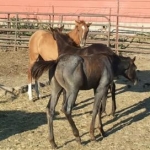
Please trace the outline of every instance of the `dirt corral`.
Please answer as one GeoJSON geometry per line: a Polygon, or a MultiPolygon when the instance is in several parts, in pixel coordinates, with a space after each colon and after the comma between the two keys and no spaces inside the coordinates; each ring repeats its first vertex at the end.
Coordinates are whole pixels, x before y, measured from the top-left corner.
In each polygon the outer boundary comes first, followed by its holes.
{"type": "MultiPolygon", "coordinates": [[[[62,95],[56,108],[57,113],[54,122],[54,129],[56,144],[57,142],[59,148],[63,150],[96,150],[94,149],[103,150],[150,150],[150,79],[150,54],[123,54],[132,57],[136,55],[136,63],[138,71],[137,72],[139,79],[138,85],[134,86],[124,78],[119,78],[116,82],[117,92],[116,90],[117,110],[115,118],[108,116],[104,116],[103,119],[104,129],[107,136],[102,139],[99,135],[98,129],[95,130],[95,134],[98,142],[90,142],[89,127],[91,119],[91,113],[93,101],[93,90],[85,91],[80,91],[77,100],[77,105],[73,111],[73,118],[79,130],[82,141],[82,146],[78,146],[73,135],[69,124],[66,120],[64,114],[61,113],[60,109],[62,101],[62,95]]],[[[8,92],[4,92],[2,85],[9,87],[21,86],[27,84],[27,77],[28,55],[27,50],[19,50],[15,52],[8,51],[4,52],[0,51],[0,101],[0,150],[47,150],[51,148],[48,139],[48,130],[45,111],[46,106],[49,99],[50,89],[49,85],[40,89],[43,95],[43,96],[48,95],[42,99],[34,102],[29,101],[26,92],[18,95],[14,95],[8,92]]],[[[107,105],[107,112],[109,113],[111,109],[111,99],[109,94],[107,105]]]]}

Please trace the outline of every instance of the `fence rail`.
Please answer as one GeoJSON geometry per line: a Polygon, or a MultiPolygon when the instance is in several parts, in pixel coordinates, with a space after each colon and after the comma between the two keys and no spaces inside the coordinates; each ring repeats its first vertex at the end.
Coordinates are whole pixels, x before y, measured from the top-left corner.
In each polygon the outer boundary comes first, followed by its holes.
{"type": "MultiPolygon", "coordinates": [[[[133,16],[123,15],[125,16],[110,14],[112,13],[106,14],[82,14],[84,13],[78,14],[44,13],[34,14],[36,13],[8,12],[0,12],[0,47],[6,48],[10,48],[15,50],[19,48],[28,48],[28,42],[30,37],[36,30],[41,29],[47,29],[50,25],[51,27],[58,26],[64,24],[65,26],[65,31],[63,32],[67,32],[74,27],[74,20],[80,19],[84,19],[86,21],[92,22],[90,29],[90,31],[88,35],[87,44],[98,43],[102,43],[106,44],[116,51],[138,52],[145,53],[150,53],[149,46],[150,48],[150,26],[141,22],[137,24],[130,23],[126,24],[119,23],[119,18],[124,17],[137,18],[142,16],[133,16]],[[94,18],[102,18],[106,21],[94,21],[94,18]],[[111,17],[116,17],[116,22],[111,22],[111,17]],[[45,19],[40,20],[40,16],[44,16],[45,19]]],[[[145,19],[150,19],[150,15],[142,18],[145,19]]]]}

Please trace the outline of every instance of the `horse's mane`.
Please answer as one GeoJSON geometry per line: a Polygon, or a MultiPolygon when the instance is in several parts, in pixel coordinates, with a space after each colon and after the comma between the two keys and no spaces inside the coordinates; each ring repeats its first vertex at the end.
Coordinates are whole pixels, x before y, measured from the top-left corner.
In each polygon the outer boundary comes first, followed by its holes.
{"type": "Polygon", "coordinates": [[[64,33],[60,33],[58,34],[63,34],[64,36],[63,35],[63,40],[70,45],[75,47],[79,47],[74,41],[74,40],[70,38],[68,34],[64,33]]]}

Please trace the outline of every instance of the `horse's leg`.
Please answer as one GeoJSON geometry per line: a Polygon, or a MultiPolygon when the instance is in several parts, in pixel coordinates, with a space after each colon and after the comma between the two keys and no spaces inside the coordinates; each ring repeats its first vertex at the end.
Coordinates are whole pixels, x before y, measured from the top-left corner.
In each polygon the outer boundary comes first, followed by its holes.
{"type": "Polygon", "coordinates": [[[114,116],[116,109],[116,100],[115,95],[116,87],[114,81],[113,81],[110,86],[110,89],[112,97],[112,112],[109,114],[114,116]]]}
{"type": "MultiPolygon", "coordinates": [[[[90,127],[90,132],[91,140],[95,140],[94,132],[95,124],[96,115],[98,114],[99,110],[99,109],[101,106],[99,105],[102,105],[102,99],[104,98],[104,94],[108,91],[108,87],[105,87],[100,85],[97,89],[95,93],[96,93],[95,96],[94,104],[93,108],[92,119],[90,127]]],[[[102,123],[101,124],[100,128],[99,128],[102,135],[104,135],[104,133],[102,123]]]]}
{"type": "Polygon", "coordinates": [[[30,63],[28,70],[28,93],[27,91],[29,98],[29,100],[32,100],[32,82],[31,71],[31,67],[32,65],[30,63]]]}
{"type": "MultiPolygon", "coordinates": [[[[36,61],[38,60],[39,56],[39,54],[37,53],[32,52],[37,50],[34,50],[37,48],[32,46],[34,45],[32,45],[33,43],[31,45],[31,40],[29,43],[29,60],[28,75],[28,92],[29,100],[30,100],[34,99],[32,97],[32,80],[31,69],[33,65],[35,62],[36,61]]],[[[38,91],[38,87],[36,87],[37,85],[35,82],[35,86],[36,92],[38,91]]],[[[39,96],[39,91],[38,93],[38,98],[39,96]]]]}
{"type": "MultiPolygon", "coordinates": [[[[104,95],[103,98],[104,99],[106,99],[105,102],[104,100],[101,108],[103,110],[101,112],[106,114],[107,116],[106,109],[106,104],[107,96],[108,95],[104,95]]],[[[96,93],[96,89],[94,89],[94,96],[96,93]]],[[[108,92],[107,91],[107,93],[108,93],[108,92]]]]}
{"type": "MultiPolygon", "coordinates": [[[[110,93],[111,91],[112,101],[112,110],[110,114],[111,115],[113,115],[114,116],[116,108],[116,105],[115,92],[116,89],[114,81],[109,85],[110,93]]],[[[106,105],[107,98],[107,93],[104,98],[105,100],[106,98],[106,100],[103,101],[102,108],[102,113],[108,114],[106,112],[106,105]]]]}
{"type": "Polygon", "coordinates": [[[73,120],[71,115],[72,109],[76,99],[78,92],[79,91],[73,90],[69,92],[67,92],[66,97],[66,101],[64,102],[63,111],[72,129],[74,135],[76,139],[77,143],[81,144],[81,139],[79,135],[79,132],[73,120]]]}
{"type": "Polygon", "coordinates": [[[37,81],[39,80],[35,80],[35,89],[37,96],[38,100],[41,96],[39,91],[40,83],[37,81]]]}
{"type": "Polygon", "coordinates": [[[106,109],[106,105],[107,99],[108,91],[107,89],[107,93],[103,95],[103,99],[102,97],[103,100],[101,106],[101,113],[105,113],[107,116],[106,109]]]}
{"type": "MultiPolygon", "coordinates": [[[[30,64],[28,70],[28,92],[29,100],[30,100],[34,99],[32,97],[32,80],[31,69],[36,60],[41,59],[39,60],[43,59],[39,56],[41,55],[35,55],[34,58],[34,62],[33,60],[31,61],[30,59],[30,64]]],[[[39,84],[38,80],[35,80],[35,91],[38,99],[39,98],[41,97],[39,90],[40,85],[39,84]]]]}
{"type": "Polygon", "coordinates": [[[62,89],[62,88],[54,78],[53,78],[51,82],[51,86],[53,87],[51,92],[51,96],[47,106],[47,118],[48,122],[49,136],[49,141],[52,147],[53,148],[57,148],[57,146],[55,142],[53,128],[53,119],[56,105],[58,101],[58,99],[61,93],[62,89]]]}
{"type": "Polygon", "coordinates": [[[63,99],[61,111],[64,112],[64,107],[63,109],[66,99],[66,92],[63,88],[63,99]]]}
{"type": "MultiPolygon", "coordinates": [[[[103,108],[102,104],[102,102],[99,106],[98,115],[99,123],[99,127],[98,127],[100,131],[100,136],[101,134],[104,138],[104,132],[102,122],[102,116],[101,118],[102,112],[102,106],[103,108]]],[[[106,100],[106,99],[105,98],[105,100],[106,100]]]]}
{"type": "Polygon", "coordinates": [[[97,106],[99,103],[97,98],[95,96],[94,107],[93,105],[92,119],[90,127],[90,136],[92,141],[95,141],[96,140],[94,134],[95,122],[96,116],[98,112],[98,110],[97,106]]]}
{"type": "MultiPolygon", "coordinates": [[[[64,106],[64,104],[66,100],[66,92],[67,91],[63,90],[63,99],[62,106],[64,106]]],[[[76,105],[74,101],[73,107],[76,107],[74,106],[76,105]]],[[[61,109],[63,112],[63,108],[61,109]]]]}
{"type": "Polygon", "coordinates": [[[102,98],[101,103],[99,105],[98,115],[99,121],[99,126],[100,134],[104,137],[105,136],[104,133],[105,135],[103,128],[102,121],[102,117],[101,117],[104,110],[105,110],[107,98],[108,93],[108,89],[107,87],[105,91],[104,89],[104,94],[102,98]]]}
{"type": "MultiPolygon", "coordinates": [[[[41,90],[39,90],[40,88],[40,82],[39,84],[38,80],[35,80],[35,90],[38,100],[41,96],[39,91],[41,90]]],[[[38,56],[38,60],[43,60],[43,59],[39,54],[38,56]]],[[[52,78],[52,77],[51,76],[51,78],[52,78]]]]}
{"type": "MultiPolygon", "coordinates": [[[[28,92],[29,100],[30,100],[34,99],[32,97],[32,80],[31,71],[31,67],[29,67],[28,72],[28,92]]],[[[37,95],[37,98],[40,98],[39,85],[38,80],[35,80],[35,91],[37,95]]],[[[32,66],[32,65],[31,64],[31,66],[32,66]]]]}

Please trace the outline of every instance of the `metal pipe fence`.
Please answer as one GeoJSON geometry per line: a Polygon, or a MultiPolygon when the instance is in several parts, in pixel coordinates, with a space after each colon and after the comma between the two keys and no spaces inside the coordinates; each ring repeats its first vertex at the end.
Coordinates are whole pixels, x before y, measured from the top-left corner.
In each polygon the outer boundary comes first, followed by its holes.
{"type": "MultiPolygon", "coordinates": [[[[90,26],[90,30],[87,41],[87,45],[94,43],[103,43],[109,46],[118,53],[118,51],[137,52],[146,53],[150,53],[149,46],[150,48],[150,28],[149,24],[141,23],[135,24],[131,23],[125,24],[119,22],[119,19],[123,17],[128,17],[141,18],[141,16],[118,15],[119,13],[115,15],[111,13],[111,9],[109,14],[89,14],[82,13],[78,14],[50,13],[34,13],[12,12],[0,12],[0,48],[10,48],[15,50],[21,48],[28,48],[28,42],[30,37],[36,30],[41,29],[46,29],[50,26],[52,27],[56,26],[65,25],[65,31],[63,32],[67,32],[74,27],[74,20],[82,19],[86,21],[92,21],[92,25],[90,26]],[[111,21],[111,17],[116,17],[116,22],[111,21]],[[103,18],[104,21],[93,21],[96,20],[101,20],[96,18],[103,18]],[[44,19],[40,19],[42,15],[44,19]]],[[[150,16],[143,17],[143,19],[150,19],[150,16]]]]}

